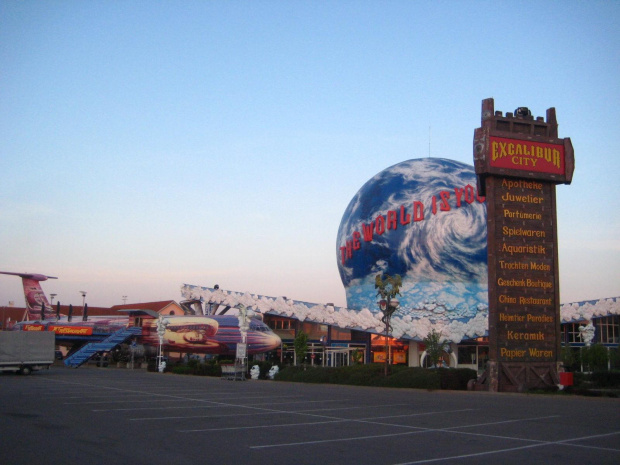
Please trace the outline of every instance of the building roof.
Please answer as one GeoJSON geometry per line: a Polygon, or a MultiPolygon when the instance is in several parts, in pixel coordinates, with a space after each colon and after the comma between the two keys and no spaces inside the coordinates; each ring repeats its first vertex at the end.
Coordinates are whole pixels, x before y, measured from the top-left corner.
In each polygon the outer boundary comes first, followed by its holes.
{"type": "Polygon", "coordinates": [[[620,296],[614,298],[610,298],[577,302],[565,304],[561,305],[561,323],[587,321],[593,318],[598,318],[615,315],[620,315],[620,296]]]}
{"type": "MultiPolygon", "coordinates": [[[[90,316],[116,315],[116,311],[114,311],[110,308],[106,307],[92,307],[89,305],[87,305],[87,315],[90,316]]],[[[83,307],[80,305],[72,305],[72,316],[74,317],[83,315],[83,307]]],[[[65,316],[69,316],[70,305],[60,305],[60,314],[65,316]]],[[[53,305],[53,310],[55,313],[57,309],[57,305],[53,305]]]]}
{"type": "Polygon", "coordinates": [[[147,302],[118,305],[111,307],[111,309],[114,313],[120,310],[139,310],[146,309],[154,311],[158,313],[162,312],[171,306],[182,310],[180,306],[173,300],[165,300],[167,301],[147,302]]]}
{"type": "MultiPolygon", "coordinates": [[[[385,324],[381,321],[382,313],[365,308],[359,311],[329,304],[320,304],[297,301],[283,297],[272,297],[185,284],[180,290],[185,299],[200,299],[206,303],[225,305],[231,307],[245,306],[261,313],[283,316],[303,321],[332,325],[346,329],[352,329],[381,334],[385,331],[385,324]]],[[[620,314],[620,297],[560,305],[561,322],[579,321],[620,314]]],[[[449,341],[458,342],[488,335],[488,311],[479,311],[476,316],[466,323],[456,320],[440,327],[441,334],[449,341]]],[[[397,338],[416,340],[423,340],[438,324],[426,317],[416,318],[396,314],[391,318],[392,335],[397,338]]]]}
{"type": "Polygon", "coordinates": [[[0,309],[0,329],[5,329],[5,327],[9,326],[10,322],[16,322],[23,321],[27,316],[27,309],[24,307],[16,307],[2,306],[0,309]]]}
{"type": "MultiPolygon", "coordinates": [[[[116,305],[112,307],[96,307],[87,305],[87,316],[118,316],[125,315],[128,313],[120,310],[150,310],[158,313],[162,313],[166,314],[178,311],[180,315],[184,313],[181,306],[173,300],[164,301],[137,303],[121,305],[116,305]]],[[[0,329],[3,329],[9,319],[14,322],[26,321],[28,318],[27,309],[24,307],[7,307],[0,307],[0,329]]],[[[68,316],[70,311],[73,318],[79,318],[83,316],[83,309],[82,305],[64,305],[60,304],[60,315],[64,316],[68,316]]],[[[54,314],[57,312],[57,304],[52,305],[54,314]]]]}

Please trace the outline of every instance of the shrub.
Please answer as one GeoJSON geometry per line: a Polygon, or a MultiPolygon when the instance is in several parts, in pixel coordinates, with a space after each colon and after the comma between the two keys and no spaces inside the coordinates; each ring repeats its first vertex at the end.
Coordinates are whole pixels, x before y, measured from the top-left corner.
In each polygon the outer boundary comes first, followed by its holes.
{"type": "Polygon", "coordinates": [[[408,388],[434,390],[441,388],[440,376],[437,370],[432,370],[421,368],[410,368],[406,370],[401,370],[391,373],[393,374],[386,379],[386,386],[400,388],[408,388]]]}
{"type": "Polygon", "coordinates": [[[620,372],[599,371],[588,374],[586,378],[590,381],[592,387],[599,388],[620,388],[620,372]]]}
{"type": "Polygon", "coordinates": [[[440,379],[440,383],[441,389],[448,390],[467,390],[467,385],[470,379],[477,379],[477,374],[475,370],[463,368],[458,369],[450,368],[441,368],[437,369],[440,379]]]}
{"type": "Polygon", "coordinates": [[[589,347],[585,348],[582,355],[583,359],[584,365],[588,366],[590,371],[606,371],[608,364],[608,352],[606,347],[600,344],[594,344],[589,347]]]}
{"type": "Polygon", "coordinates": [[[204,363],[198,363],[194,369],[194,374],[199,375],[206,376],[210,376],[214,377],[221,376],[221,372],[220,365],[214,360],[210,360],[204,363]]]}
{"type": "Polygon", "coordinates": [[[274,378],[276,380],[298,382],[303,382],[301,378],[298,375],[299,372],[303,372],[303,367],[297,366],[287,366],[279,371],[274,378]]]}
{"type": "Polygon", "coordinates": [[[178,365],[171,368],[172,373],[177,374],[187,375],[192,374],[192,368],[186,365],[178,365]]]}
{"type": "Polygon", "coordinates": [[[383,364],[374,363],[363,365],[354,365],[335,368],[327,367],[286,367],[279,372],[275,379],[281,381],[372,386],[424,389],[443,389],[466,390],[468,381],[477,377],[475,370],[467,369],[427,369],[419,367],[407,367],[398,365],[392,366],[391,375],[384,377],[383,364]]]}
{"type": "Polygon", "coordinates": [[[563,364],[566,371],[574,372],[580,370],[581,360],[581,355],[579,347],[572,347],[567,345],[561,348],[561,359],[563,364]]]}
{"type": "Polygon", "coordinates": [[[620,369],[620,349],[618,348],[610,348],[609,351],[609,358],[612,370],[615,370],[620,369]]]}
{"type": "Polygon", "coordinates": [[[449,345],[445,340],[442,340],[442,333],[432,329],[432,331],[422,340],[426,347],[426,352],[432,366],[437,367],[439,363],[442,358],[444,352],[448,349],[449,345]]]}
{"type": "Polygon", "coordinates": [[[308,348],[307,344],[308,338],[307,334],[302,331],[298,334],[294,340],[294,349],[295,351],[297,364],[303,364],[308,348]]]}
{"type": "MultiPolygon", "coordinates": [[[[382,386],[386,382],[385,371],[385,363],[371,363],[373,364],[348,366],[348,367],[335,368],[336,372],[336,377],[338,384],[346,384],[364,386],[382,386]]],[[[392,375],[399,370],[394,368],[392,371],[392,375]]]]}

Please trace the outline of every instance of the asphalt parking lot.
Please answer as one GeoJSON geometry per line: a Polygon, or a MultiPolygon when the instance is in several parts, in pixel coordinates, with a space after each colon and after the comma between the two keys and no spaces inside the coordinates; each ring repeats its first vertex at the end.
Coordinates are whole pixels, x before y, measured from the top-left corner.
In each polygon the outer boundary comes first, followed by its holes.
{"type": "Polygon", "coordinates": [[[494,394],[479,392],[433,392],[414,390],[300,384],[269,381],[229,381],[212,378],[153,373],[137,370],[86,367],[77,369],[55,367],[27,376],[0,373],[0,463],[8,465],[29,464],[190,464],[360,464],[387,465],[432,463],[477,464],[481,463],[620,464],[620,400],[546,395],[494,394]]]}

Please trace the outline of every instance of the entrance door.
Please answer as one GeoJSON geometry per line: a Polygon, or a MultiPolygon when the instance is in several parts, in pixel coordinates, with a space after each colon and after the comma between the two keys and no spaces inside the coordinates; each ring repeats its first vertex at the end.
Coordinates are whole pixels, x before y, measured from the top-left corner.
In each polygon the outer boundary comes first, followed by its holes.
{"type": "Polygon", "coordinates": [[[345,366],[349,366],[350,362],[349,350],[335,350],[331,352],[329,359],[329,366],[334,367],[345,366]]]}

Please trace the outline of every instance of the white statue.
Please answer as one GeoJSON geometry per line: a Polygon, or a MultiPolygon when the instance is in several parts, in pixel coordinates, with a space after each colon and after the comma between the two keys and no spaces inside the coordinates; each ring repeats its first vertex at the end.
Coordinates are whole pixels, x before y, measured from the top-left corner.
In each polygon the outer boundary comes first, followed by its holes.
{"type": "Polygon", "coordinates": [[[582,340],[585,344],[588,348],[591,344],[594,338],[595,334],[595,328],[592,324],[591,322],[588,322],[586,326],[581,325],[579,328],[580,335],[582,340]]]}
{"type": "Polygon", "coordinates": [[[273,380],[275,376],[279,371],[279,367],[276,365],[275,365],[271,367],[268,374],[269,379],[271,379],[273,380]]]}
{"type": "Polygon", "coordinates": [[[254,365],[251,369],[250,371],[251,379],[259,379],[260,371],[260,369],[258,365],[254,365]]]}

